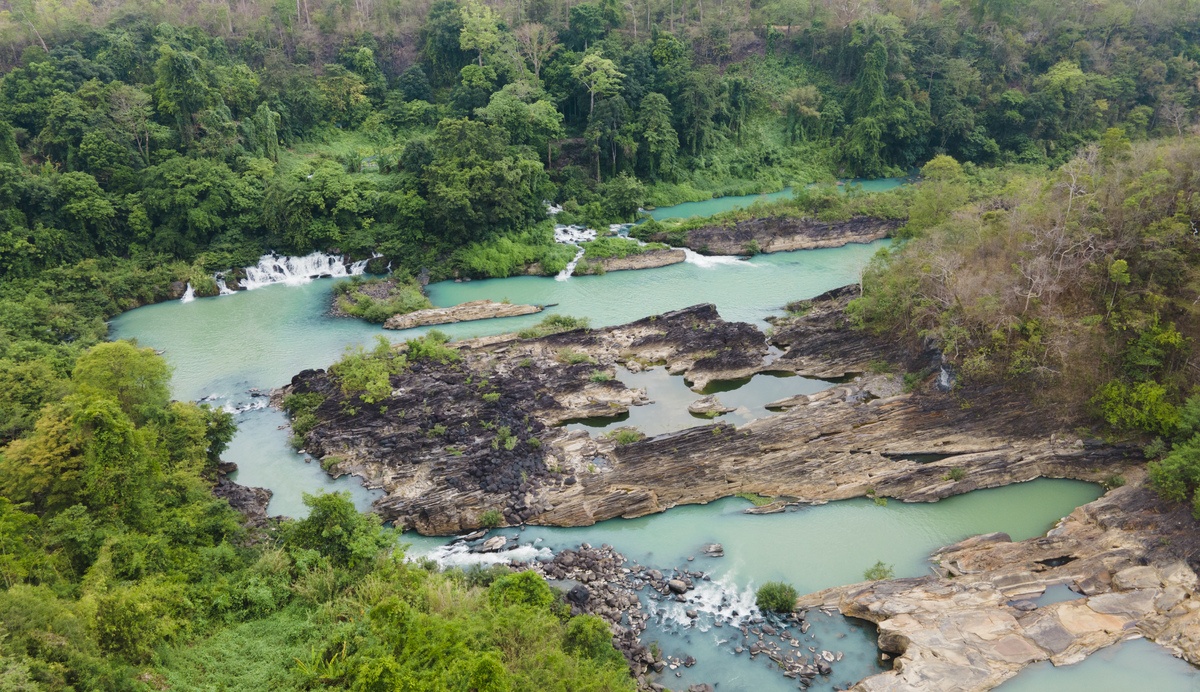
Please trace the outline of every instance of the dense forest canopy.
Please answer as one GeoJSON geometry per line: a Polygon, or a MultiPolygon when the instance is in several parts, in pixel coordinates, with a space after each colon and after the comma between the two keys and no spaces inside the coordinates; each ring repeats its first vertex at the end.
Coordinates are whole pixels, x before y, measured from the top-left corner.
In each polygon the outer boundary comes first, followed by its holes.
{"type": "Polygon", "coordinates": [[[0,512],[0,687],[18,689],[254,688],[622,690],[633,685],[602,621],[567,615],[540,578],[501,571],[448,572],[404,562],[394,535],[337,495],[312,497],[307,519],[254,527],[211,494],[220,455],[234,432],[229,414],[169,399],[169,370],[153,351],[106,341],[106,318],[169,296],[171,283],[190,281],[199,296],[217,292],[212,272],[247,265],[265,251],[380,256],[402,274],[498,276],[563,267],[574,250],[554,244],[544,203],[562,204],[561,220],[599,224],[635,218],[638,208],[856,176],[877,177],[923,171],[919,188],[886,200],[841,202],[832,185],[800,190],[784,209],[743,212],[831,214],[848,209],[907,218],[904,247],[882,254],[867,272],[853,313],[862,327],[936,345],[964,382],[1025,383],[1063,412],[1101,422],[1111,434],[1150,439],[1155,483],[1169,499],[1200,501],[1200,406],[1191,345],[1196,337],[1198,145],[1188,134],[1200,103],[1200,4],[1187,2],[1068,2],[985,0],[929,2],[640,0],[455,2],[395,0],[164,3],[9,0],[0,9],[0,512]]]}

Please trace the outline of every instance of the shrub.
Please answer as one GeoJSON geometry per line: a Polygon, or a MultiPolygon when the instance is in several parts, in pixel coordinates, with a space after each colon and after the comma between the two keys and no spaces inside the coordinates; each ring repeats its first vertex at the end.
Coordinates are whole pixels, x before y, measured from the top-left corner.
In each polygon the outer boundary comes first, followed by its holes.
{"type": "Polygon", "coordinates": [[[496,403],[500,398],[501,394],[498,392],[490,392],[482,395],[483,401],[490,403],[496,403]]]}
{"type": "Polygon", "coordinates": [[[596,383],[611,381],[613,378],[612,374],[605,371],[597,370],[593,370],[589,376],[589,381],[596,383]]]}
{"type": "Polygon", "coordinates": [[[947,472],[943,478],[944,480],[961,481],[966,477],[966,471],[960,467],[953,467],[947,472]]]}
{"type": "Polygon", "coordinates": [[[864,579],[871,581],[878,581],[894,578],[894,571],[892,566],[886,564],[880,560],[872,566],[864,571],[864,579]]]}
{"type": "Polygon", "coordinates": [[[490,529],[499,527],[503,521],[503,517],[499,510],[487,510],[480,516],[479,523],[481,527],[490,529]]]}
{"type": "Polygon", "coordinates": [[[624,659],[612,644],[612,633],[607,623],[595,615],[582,615],[573,618],[568,622],[564,639],[564,648],[569,652],[587,658],[600,661],[608,661],[614,664],[624,665],[624,659]]]}
{"type": "Polygon", "coordinates": [[[531,571],[524,571],[500,577],[493,582],[489,588],[489,600],[495,606],[516,605],[531,606],[537,608],[548,608],[555,600],[553,591],[541,576],[531,571]]]}
{"type": "Polygon", "coordinates": [[[395,352],[388,341],[382,336],[377,336],[376,347],[368,353],[361,345],[347,350],[340,361],[330,367],[330,372],[340,380],[342,392],[348,396],[358,395],[364,403],[376,403],[389,395],[392,390],[389,377],[404,370],[407,365],[406,357],[395,352]]]}
{"type": "Polygon", "coordinates": [[[460,360],[460,355],[456,349],[444,345],[451,340],[448,335],[438,330],[432,330],[424,336],[407,340],[406,344],[408,348],[406,354],[409,360],[414,361],[430,360],[437,361],[443,364],[460,360]]]}
{"type": "Polygon", "coordinates": [[[789,584],[778,581],[770,581],[759,588],[756,593],[756,604],[760,610],[773,612],[786,613],[794,610],[798,595],[796,589],[789,584]]]}

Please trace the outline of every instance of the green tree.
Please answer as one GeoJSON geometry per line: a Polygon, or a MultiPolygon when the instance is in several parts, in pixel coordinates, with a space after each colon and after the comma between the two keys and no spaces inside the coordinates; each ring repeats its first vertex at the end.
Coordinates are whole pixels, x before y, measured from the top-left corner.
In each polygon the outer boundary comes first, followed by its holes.
{"type": "Polygon", "coordinates": [[[615,95],[621,91],[622,81],[626,75],[618,70],[614,62],[604,57],[598,51],[584,55],[580,63],[571,70],[573,76],[587,87],[590,97],[589,114],[595,111],[596,96],[606,97],[615,95]]]}
{"type": "Polygon", "coordinates": [[[177,129],[182,140],[189,144],[194,136],[194,116],[212,103],[212,91],[206,69],[201,58],[192,52],[178,50],[164,43],[159,49],[160,56],[154,66],[155,78],[154,91],[159,111],[175,116],[177,129]]]}
{"type": "Polygon", "coordinates": [[[934,226],[948,219],[951,211],[963,205],[967,200],[967,190],[961,165],[951,157],[946,155],[938,155],[932,159],[921,169],[922,180],[913,199],[909,214],[908,227],[913,230],[920,230],[934,226]]]}
{"type": "Polygon", "coordinates": [[[316,551],[336,565],[353,569],[367,566],[382,552],[395,543],[391,531],[382,527],[378,514],[360,513],[355,509],[348,492],[339,493],[303,494],[303,502],[310,511],[306,518],[287,525],[284,531],[284,544],[290,547],[316,551]]]}
{"type": "Polygon", "coordinates": [[[664,95],[654,92],[650,92],[644,96],[639,107],[636,128],[642,144],[639,148],[646,162],[646,170],[652,179],[656,179],[665,173],[668,177],[672,176],[679,144],[677,134],[671,123],[671,104],[664,95]]]}

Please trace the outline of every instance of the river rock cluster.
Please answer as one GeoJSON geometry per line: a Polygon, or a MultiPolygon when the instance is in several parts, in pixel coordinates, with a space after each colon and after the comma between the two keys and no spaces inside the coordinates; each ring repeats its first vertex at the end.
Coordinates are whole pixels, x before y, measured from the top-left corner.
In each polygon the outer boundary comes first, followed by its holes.
{"type": "Polygon", "coordinates": [[[648,619],[629,577],[635,570],[625,566],[626,558],[607,544],[596,548],[584,542],[577,550],[566,549],[559,552],[550,560],[515,564],[519,568],[529,568],[552,581],[572,583],[566,590],[566,600],[571,605],[572,614],[589,614],[597,616],[607,622],[612,630],[614,647],[629,661],[631,672],[644,690],[650,688],[647,676],[651,671],[660,672],[665,664],[640,642],[640,638],[648,619]]]}

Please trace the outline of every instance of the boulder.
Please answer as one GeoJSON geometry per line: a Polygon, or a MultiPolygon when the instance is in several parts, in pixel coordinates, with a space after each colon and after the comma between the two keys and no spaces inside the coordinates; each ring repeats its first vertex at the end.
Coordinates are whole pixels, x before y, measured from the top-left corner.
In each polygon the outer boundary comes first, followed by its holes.
{"type": "Polygon", "coordinates": [[[735,410],[735,409],[722,404],[715,395],[708,395],[691,403],[688,407],[688,411],[695,415],[710,417],[714,417],[735,410]]]}

